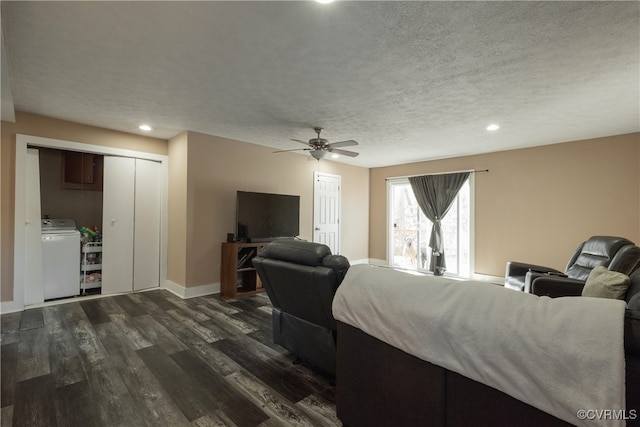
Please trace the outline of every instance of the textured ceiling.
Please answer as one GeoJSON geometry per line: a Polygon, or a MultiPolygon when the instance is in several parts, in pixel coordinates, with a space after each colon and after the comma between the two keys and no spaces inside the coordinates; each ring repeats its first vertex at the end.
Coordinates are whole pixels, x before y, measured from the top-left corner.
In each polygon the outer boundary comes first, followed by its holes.
{"type": "Polygon", "coordinates": [[[2,26],[8,70],[3,66],[3,89],[9,79],[14,109],[134,133],[143,121],[154,127],[151,135],[167,139],[188,130],[284,149],[300,148],[291,138],[307,140],[315,136],[311,127],[322,126],[329,141],[357,139],[360,157],[339,161],[369,167],[472,154],[640,131],[640,2],[336,2],[325,6],[314,2],[2,2],[2,26]],[[502,129],[493,133],[485,130],[489,123],[498,123],[502,129]]]}

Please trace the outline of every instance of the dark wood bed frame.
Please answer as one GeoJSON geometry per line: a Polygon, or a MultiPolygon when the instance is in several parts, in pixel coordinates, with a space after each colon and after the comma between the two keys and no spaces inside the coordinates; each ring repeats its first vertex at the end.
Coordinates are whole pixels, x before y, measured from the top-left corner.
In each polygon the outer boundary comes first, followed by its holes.
{"type": "MultiPolygon", "coordinates": [[[[336,389],[337,415],[346,427],[390,426],[395,427],[447,426],[502,426],[547,427],[572,425],[502,392],[420,359],[375,338],[352,326],[338,321],[338,345],[336,389]]],[[[636,409],[638,418],[627,421],[627,426],[640,425],[640,336],[640,312],[628,312],[625,321],[626,386],[627,409],[636,409]]],[[[603,408],[582,408],[587,409],[607,409],[603,408]]]]}

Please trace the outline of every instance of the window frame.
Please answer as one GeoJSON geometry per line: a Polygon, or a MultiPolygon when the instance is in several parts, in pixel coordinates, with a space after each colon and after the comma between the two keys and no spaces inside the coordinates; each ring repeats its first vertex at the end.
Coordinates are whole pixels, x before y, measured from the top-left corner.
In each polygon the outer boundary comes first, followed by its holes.
{"type": "MultiPolygon", "coordinates": [[[[475,178],[475,174],[473,170],[467,170],[463,171],[457,171],[438,173],[439,174],[462,172],[471,172],[468,179],[469,187],[469,276],[463,276],[445,271],[445,276],[468,279],[473,278],[475,274],[475,178]]],[[[387,186],[386,209],[386,248],[387,264],[393,267],[394,250],[393,243],[393,237],[394,229],[393,224],[392,189],[394,185],[409,183],[408,178],[411,176],[404,176],[400,177],[392,177],[386,179],[387,186]]],[[[458,215],[456,220],[458,233],[460,236],[460,215],[458,215]]],[[[422,272],[428,272],[428,270],[422,269],[416,266],[415,271],[422,272]]],[[[459,196],[457,196],[455,203],[459,203],[459,196]]],[[[460,262],[459,257],[457,259],[459,272],[459,266],[460,262]]],[[[436,175],[436,173],[431,174],[420,174],[423,175],[436,175]]],[[[405,267],[396,267],[400,269],[405,267]]]]}

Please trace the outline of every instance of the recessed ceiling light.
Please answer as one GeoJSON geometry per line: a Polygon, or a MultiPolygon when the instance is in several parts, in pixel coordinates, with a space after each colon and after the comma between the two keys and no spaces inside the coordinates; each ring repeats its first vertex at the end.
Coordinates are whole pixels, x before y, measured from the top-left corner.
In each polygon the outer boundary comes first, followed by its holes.
{"type": "Polygon", "coordinates": [[[495,131],[499,129],[500,128],[499,125],[495,124],[491,124],[485,128],[489,131],[495,131]]]}
{"type": "Polygon", "coordinates": [[[152,129],[149,125],[145,124],[141,125],[140,124],[139,129],[140,129],[144,131],[151,131],[152,129]]]}
{"type": "Polygon", "coordinates": [[[317,2],[323,4],[328,4],[333,2],[335,0],[314,0],[317,2]]]}

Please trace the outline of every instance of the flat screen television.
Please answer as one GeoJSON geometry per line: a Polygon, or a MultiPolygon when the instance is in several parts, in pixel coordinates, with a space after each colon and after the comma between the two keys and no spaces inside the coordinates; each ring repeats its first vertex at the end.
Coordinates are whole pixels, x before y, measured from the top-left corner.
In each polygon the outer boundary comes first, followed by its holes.
{"type": "Polygon", "coordinates": [[[238,240],[253,242],[269,241],[281,238],[291,238],[299,235],[300,196],[253,192],[237,191],[236,204],[236,236],[238,240]]]}

